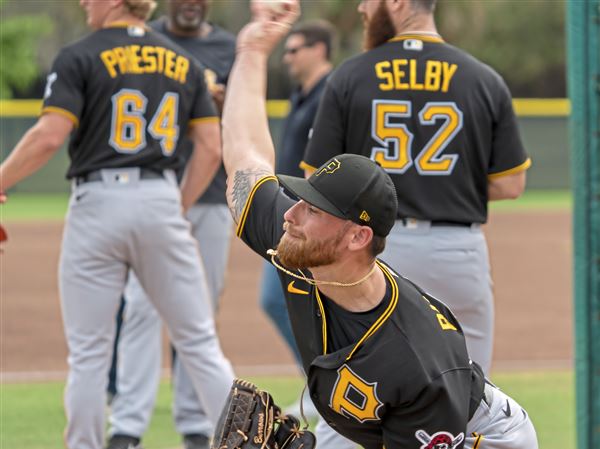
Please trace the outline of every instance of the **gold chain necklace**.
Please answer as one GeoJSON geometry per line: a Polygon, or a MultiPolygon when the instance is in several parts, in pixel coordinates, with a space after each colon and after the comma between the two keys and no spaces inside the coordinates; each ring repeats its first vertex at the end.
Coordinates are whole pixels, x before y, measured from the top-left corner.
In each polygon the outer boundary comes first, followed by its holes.
{"type": "Polygon", "coordinates": [[[370,271],[362,278],[357,281],[350,283],[344,283],[336,281],[325,281],[307,278],[300,270],[301,276],[296,274],[290,271],[278,263],[275,259],[277,255],[277,251],[272,249],[267,250],[267,254],[271,256],[271,261],[274,266],[281,271],[297,279],[302,280],[314,286],[319,285],[331,285],[339,287],[350,287],[355,286],[360,284],[369,278],[374,272],[377,267],[377,263],[374,263],[370,271]]]}

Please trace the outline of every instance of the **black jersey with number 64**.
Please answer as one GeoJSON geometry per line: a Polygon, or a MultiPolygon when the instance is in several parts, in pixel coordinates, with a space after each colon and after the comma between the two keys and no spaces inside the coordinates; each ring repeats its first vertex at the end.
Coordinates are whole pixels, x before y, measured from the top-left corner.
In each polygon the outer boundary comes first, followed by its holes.
{"type": "Polygon", "coordinates": [[[178,166],[178,141],[185,133],[191,121],[218,120],[212,101],[205,85],[202,70],[186,52],[164,37],[146,28],[122,25],[101,29],[62,49],[55,60],[47,81],[42,113],[59,113],[74,121],[75,127],[69,145],[71,164],[67,173],[67,179],[104,168],[139,167],[155,170],[169,169],[178,166]]]}

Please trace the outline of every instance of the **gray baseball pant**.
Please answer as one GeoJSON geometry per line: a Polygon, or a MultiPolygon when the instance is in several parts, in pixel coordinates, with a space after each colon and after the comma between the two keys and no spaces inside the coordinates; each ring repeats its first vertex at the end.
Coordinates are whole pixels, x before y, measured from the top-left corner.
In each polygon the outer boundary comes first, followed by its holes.
{"type": "Polygon", "coordinates": [[[115,316],[130,268],[135,272],[153,304],[167,324],[171,338],[192,378],[196,390],[212,422],[216,422],[224,404],[233,378],[231,366],[222,353],[216,334],[211,308],[207,301],[198,300],[198,296],[207,298],[206,286],[201,274],[201,265],[196,244],[190,233],[190,225],[181,214],[180,194],[174,175],[169,172],[164,179],[139,180],[139,168],[102,170],[102,181],[73,185],[63,237],[59,274],[62,314],[69,353],[69,373],[65,393],[65,405],[68,424],[65,434],[66,446],[71,449],[103,449],[107,377],[115,332],[115,316]]]}
{"type": "MultiPolygon", "coordinates": [[[[124,321],[118,347],[119,355],[117,383],[118,391],[111,405],[110,426],[109,434],[122,434],[140,437],[146,432],[153,412],[161,374],[161,322],[157,313],[135,276],[130,277],[125,293],[126,303],[124,321]]],[[[233,220],[226,204],[201,204],[193,205],[188,212],[187,217],[191,224],[192,235],[198,243],[203,266],[202,276],[208,281],[211,302],[215,310],[224,285],[224,280],[233,226],[233,220]]],[[[181,364],[180,357],[176,357],[173,374],[174,392],[173,414],[176,428],[180,434],[199,434],[212,435],[213,427],[202,407],[194,390],[193,385],[186,371],[181,364]]]]}

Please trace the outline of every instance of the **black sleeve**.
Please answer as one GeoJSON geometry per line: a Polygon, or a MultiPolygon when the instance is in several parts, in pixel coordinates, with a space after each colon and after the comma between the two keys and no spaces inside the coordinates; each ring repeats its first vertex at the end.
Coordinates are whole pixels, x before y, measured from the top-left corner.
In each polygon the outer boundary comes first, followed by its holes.
{"type": "Polygon", "coordinates": [[[339,79],[334,76],[327,83],[325,90],[321,99],[317,113],[313,123],[312,135],[307,145],[301,166],[305,168],[307,167],[317,168],[331,158],[345,152],[345,125],[343,105],[338,90],[339,79]]]}
{"type": "Polygon", "coordinates": [[[494,119],[494,126],[492,140],[492,149],[488,169],[488,174],[493,175],[500,175],[504,172],[517,168],[526,169],[529,165],[529,160],[522,142],[515,113],[513,108],[511,95],[505,83],[501,79],[498,88],[497,86],[499,96],[498,103],[500,105],[497,116],[494,119]]]}
{"type": "Polygon", "coordinates": [[[418,447],[442,447],[441,443],[447,443],[447,447],[458,449],[463,448],[468,420],[470,393],[468,389],[470,382],[465,380],[465,376],[470,374],[470,370],[456,370],[445,373],[427,385],[424,391],[418,392],[410,399],[389,411],[382,423],[384,445],[386,449],[400,449],[418,447]],[[431,444],[435,438],[439,445],[431,444]]]}
{"type": "Polygon", "coordinates": [[[266,260],[271,261],[266,251],[276,247],[283,233],[284,214],[296,202],[284,194],[278,183],[277,178],[273,176],[268,176],[258,181],[253,188],[249,195],[237,228],[237,234],[249,247],[266,260]]]}
{"type": "Polygon", "coordinates": [[[62,113],[72,120],[77,126],[83,109],[85,100],[84,79],[86,75],[85,64],[74,52],[63,48],[54,61],[50,73],[47,77],[47,81],[43,101],[43,112],[55,112],[62,113]]]}

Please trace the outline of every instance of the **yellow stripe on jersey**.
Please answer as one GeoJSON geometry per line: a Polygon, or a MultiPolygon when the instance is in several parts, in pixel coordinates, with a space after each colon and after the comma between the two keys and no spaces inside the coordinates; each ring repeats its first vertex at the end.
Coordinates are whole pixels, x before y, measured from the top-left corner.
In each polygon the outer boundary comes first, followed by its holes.
{"type": "Polygon", "coordinates": [[[326,317],[324,307],[319,293],[318,288],[315,288],[315,293],[318,304],[322,319],[322,328],[323,350],[323,355],[327,354],[327,330],[326,317]]]}
{"type": "Polygon", "coordinates": [[[407,34],[394,37],[387,42],[395,42],[412,39],[420,40],[425,42],[440,43],[444,43],[443,37],[439,36],[419,34],[417,33],[415,34],[407,34]]]}
{"type": "Polygon", "coordinates": [[[477,449],[479,448],[481,443],[484,438],[484,436],[482,435],[478,435],[473,445],[473,449],[477,449]]]}
{"type": "Polygon", "coordinates": [[[512,168],[507,170],[496,173],[490,174],[488,174],[488,179],[494,179],[513,174],[521,172],[526,170],[530,167],[532,163],[530,158],[529,157],[526,161],[518,166],[512,168]]]}
{"type": "Polygon", "coordinates": [[[389,272],[386,266],[377,261],[376,262],[381,270],[388,279],[391,285],[392,293],[390,302],[387,308],[375,322],[367,331],[354,347],[346,359],[347,362],[353,355],[364,341],[365,341],[376,332],[391,315],[395,308],[398,302],[398,288],[396,283],[389,272]]]}
{"type": "Polygon", "coordinates": [[[270,175],[261,178],[256,182],[246,200],[243,211],[240,218],[236,232],[237,237],[241,237],[247,216],[255,193],[261,185],[267,181],[272,180],[278,183],[277,177],[270,175]]]}
{"type": "Polygon", "coordinates": [[[208,123],[215,123],[213,122],[219,123],[221,119],[217,116],[208,116],[210,117],[196,118],[192,119],[188,122],[188,126],[192,126],[197,124],[208,123]]]}
{"type": "Polygon", "coordinates": [[[72,121],[77,128],[79,125],[79,120],[74,114],[69,111],[62,108],[51,106],[47,106],[42,109],[41,114],[50,113],[56,113],[65,117],[72,121]]]}

